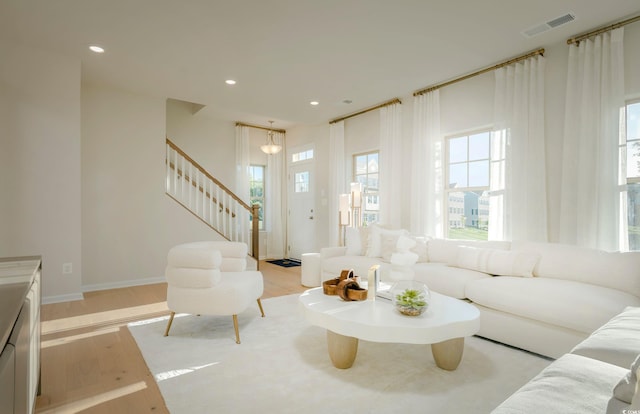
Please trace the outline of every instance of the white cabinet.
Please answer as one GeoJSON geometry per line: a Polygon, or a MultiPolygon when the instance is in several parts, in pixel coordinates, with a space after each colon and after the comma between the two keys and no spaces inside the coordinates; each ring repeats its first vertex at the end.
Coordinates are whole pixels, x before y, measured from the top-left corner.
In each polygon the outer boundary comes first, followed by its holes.
{"type": "Polygon", "coordinates": [[[0,414],[32,414],[35,410],[35,403],[40,375],[40,284],[41,270],[39,257],[29,257],[25,258],[0,259],[0,414]]]}

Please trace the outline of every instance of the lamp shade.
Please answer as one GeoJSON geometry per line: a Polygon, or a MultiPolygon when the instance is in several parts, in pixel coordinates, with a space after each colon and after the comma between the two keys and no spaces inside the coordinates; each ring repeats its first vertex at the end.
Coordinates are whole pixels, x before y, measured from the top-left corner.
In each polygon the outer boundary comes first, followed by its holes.
{"type": "Polygon", "coordinates": [[[352,207],[355,208],[360,208],[362,204],[362,184],[359,182],[352,182],[351,185],[352,207]]]}
{"type": "Polygon", "coordinates": [[[279,145],[275,144],[271,141],[270,143],[262,145],[260,147],[262,151],[266,154],[270,155],[275,154],[281,151],[282,147],[279,145]]]}
{"type": "Polygon", "coordinates": [[[345,226],[350,224],[350,194],[340,194],[339,199],[339,215],[340,225],[345,225],[345,226]]]}
{"type": "Polygon", "coordinates": [[[273,122],[275,121],[269,121],[270,127],[267,133],[267,143],[260,147],[262,151],[266,154],[270,155],[278,153],[282,150],[282,146],[275,143],[274,140],[274,131],[272,130],[273,122]]]}

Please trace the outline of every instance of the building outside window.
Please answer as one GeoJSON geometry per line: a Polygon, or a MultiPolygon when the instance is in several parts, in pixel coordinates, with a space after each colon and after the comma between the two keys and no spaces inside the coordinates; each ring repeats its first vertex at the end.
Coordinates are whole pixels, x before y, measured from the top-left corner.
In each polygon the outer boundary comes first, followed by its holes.
{"type": "Polygon", "coordinates": [[[487,130],[465,135],[454,136],[446,138],[447,159],[447,182],[445,199],[447,216],[446,237],[455,239],[478,240],[488,240],[489,212],[489,198],[490,138],[491,132],[487,130]]]}
{"type": "Polygon", "coordinates": [[[265,228],[264,218],[265,198],[265,166],[261,165],[250,165],[249,170],[250,201],[251,205],[257,204],[260,206],[259,211],[259,230],[264,230],[265,228]]]}
{"type": "Polygon", "coordinates": [[[626,153],[626,177],[627,217],[621,217],[627,221],[629,250],[640,250],[640,98],[632,101],[627,102],[625,114],[626,120],[624,138],[621,143],[620,154],[626,153]]]}
{"type": "Polygon", "coordinates": [[[363,225],[367,225],[378,222],[379,216],[379,152],[375,151],[362,154],[357,154],[353,156],[353,181],[361,183],[363,187],[362,202],[362,219],[363,225]]]}

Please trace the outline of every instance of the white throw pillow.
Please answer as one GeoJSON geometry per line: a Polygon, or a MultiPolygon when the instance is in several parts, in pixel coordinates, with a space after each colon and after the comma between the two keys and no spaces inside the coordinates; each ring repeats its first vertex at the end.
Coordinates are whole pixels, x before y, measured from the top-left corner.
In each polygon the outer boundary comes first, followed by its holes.
{"type": "Polygon", "coordinates": [[[428,251],[427,240],[423,238],[416,238],[416,245],[410,249],[411,251],[417,254],[418,258],[417,263],[428,263],[428,251]]]}
{"type": "Polygon", "coordinates": [[[458,246],[458,252],[455,266],[494,275],[507,276],[533,277],[533,270],[539,259],[539,255],[535,253],[522,251],[513,251],[494,249],[479,248],[464,246],[458,246]]]}
{"type": "Polygon", "coordinates": [[[369,228],[368,247],[367,245],[366,255],[369,257],[382,257],[382,244],[381,235],[390,235],[399,237],[399,236],[407,234],[407,231],[402,229],[396,230],[388,230],[383,228],[378,225],[370,225],[369,228]]]}
{"type": "Polygon", "coordinates": [[[350,256],[363,255],[362,242],[361,234],[359,229],[351,227],[346,227],[345,232],[345,246],[347,247],[345,255],[350,256]]]}
{"type": "Polygon", "coordinates": [[[391,234],[386,234],[382,233],[380,236],[381,244],[380,256],[384,262],[389,262],[392,254],[398,249],[396,248],[398,240],[400,236],[391,234]]]}
{"type": "Polygon", "coordinates": [[[627,375],[621,379],[614,389],[614,397],[631,405],[636,389],[636,385],[638,381],[637,373],[640,368],[640,355],[639,355],[631,365],[631,368],[627,375]]]}

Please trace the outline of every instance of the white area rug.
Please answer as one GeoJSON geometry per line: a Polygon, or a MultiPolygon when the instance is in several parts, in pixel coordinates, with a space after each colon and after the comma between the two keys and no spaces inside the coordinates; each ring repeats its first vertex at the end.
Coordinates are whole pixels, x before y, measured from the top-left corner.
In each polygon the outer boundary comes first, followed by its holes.
{"type": "Polygon", "coordinates": [[[326,330],[307,324],[297,302],[298,294],[263,300],[266,318],[260,317],[257,305],[239,316],[241,344],[235,344],[232,317],[176,316],[169,337],[163,337],[166,318],[130,324],[129,328],[138,344],[171,413],[396,413],[400,412],[431,413],[488,413],[551,362],[534,355],[475,337],[466,338],[463,360],[456,371],[450,372],[436,368],[429,345],[384,344],[360,341],[357,358],[352,368],[345,370],[334,368],[327,354],[326,330]]]}

